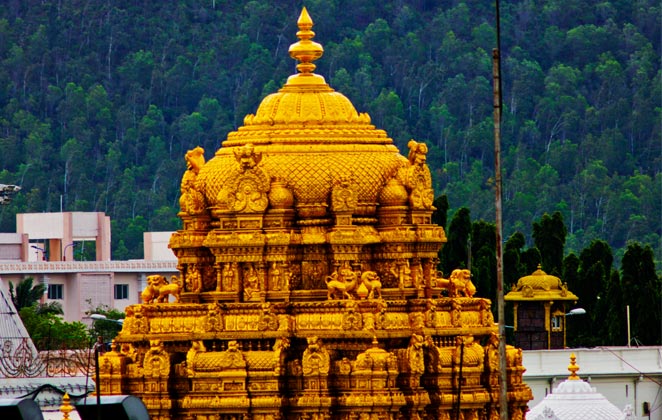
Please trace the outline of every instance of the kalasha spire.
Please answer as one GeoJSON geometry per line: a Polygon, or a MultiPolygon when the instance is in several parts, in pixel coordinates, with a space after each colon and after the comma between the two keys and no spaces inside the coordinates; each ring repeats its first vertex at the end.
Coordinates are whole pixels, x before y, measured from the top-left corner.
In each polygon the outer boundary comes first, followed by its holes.
{"type": "Polygon", "coordinates": [[[297,69],[300,73],[290,77],[287,84],[325,84],[325,79],[321,76],[313,73],[316,67],[312,62],[322,57],[324,50],[322,45],[311,40],[316,34],[311,30],[313,22],[306,8],[304,7],[297,22],[299,30],[296,35],[300,40],[289,47],[289,53],[292,58],[301,62],[297,65],[297,69]]]}
{"type": "Polygon", "coordinates": [[[580,380],[580,377],[575,373],[579,370],[579,366],[576,363],[576,357],[574,353],[572,353],[570,357],[570,364],[568,365],[568,369],[571,373],[571,374],[568,378],[568,380],[580,380]]]}

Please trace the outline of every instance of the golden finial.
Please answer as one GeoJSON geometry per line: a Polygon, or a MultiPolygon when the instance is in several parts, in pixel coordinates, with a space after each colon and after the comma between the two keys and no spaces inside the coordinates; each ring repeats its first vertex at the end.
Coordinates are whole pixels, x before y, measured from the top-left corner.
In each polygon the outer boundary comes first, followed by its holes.
{"type": "MultiPolygon", "coordinates": [[[[292,58],[301,62],[297,66],[297,70],[301,73],[295,76],[317,76],[312,74],[316,67],[312,62],[320,58],[323,54],[324,50],[321,44],[310,40],[316,35],[312,30],[313,22],[305,7],[304,7],[297,22],[299,30],[296,34],[299,39],[299,41],[291,45],[289,49],[289,53],[292,58]]],[[[311,83],[313,80],[307,80],[306,83],[311,83]]]]}
{"type": "Polygon", "coordinates": [[[68,415],[75,409],[71,406],[70,402],[70,398],[67,392],[66,391],[62,399],[62,404],[59,409],[59,411],[64,414],[63,415],[62,420],[70,420],[70,416],[68,415]]]}
{"type": "Polygon", "coordinates": [[[580,377],[575,373],[579,370],[579,366],[576,363],[576,357],[574,353],[571,353],[570,360],[570,364],[568,365],[568,369],[571,373],[571,374],[568,378],[568,380],[580,380],[580,377]]]}

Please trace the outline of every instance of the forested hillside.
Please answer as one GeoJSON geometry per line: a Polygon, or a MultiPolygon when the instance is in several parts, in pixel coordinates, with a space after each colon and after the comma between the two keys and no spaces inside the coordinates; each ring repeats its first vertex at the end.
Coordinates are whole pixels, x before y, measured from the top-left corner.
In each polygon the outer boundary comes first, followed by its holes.
{"type": "MultiPolygon", "coordinates": [[[[295,70],[286,50],[296,39],[296,20],[304,4],[315,22],[316,40],[326,48],[317,69],[335,89],[349,97],[360,112],[369,112],[375,125],[386,130],[402,150],[410,138],[428,142],[436,192],[447,195],[451,214],[461,207],[469,207],[472,219],[494,219],[491,50],[495,45],[494,2],[346,0],[269,1],[181,0],[177,1],[9,0],[0,3],[0,182],[20,185],[24,189],[0,213],[0,231],[14,231],[16,212],[69,211],[105,211],[113,220],[113,254],[115,258],[141,258],[143,230],[176,230],[179,187],[186,150],[201,144],[209,160],[229,131],[236,129],[266,94],[276,91],[295,70]]],[[[515,0],[502,3],[504,125],[502,141],[504,173],[504,235],[522,231],[526,242],[533,243],[532,227],[545,213],[559,212],[567,228],[566,251],[581,251],[597,238],[609,243],[620,259],[629,240],[651,245],[659,259],[662,209],[661,139],[660,2],[652,0],[515,0]]]]}

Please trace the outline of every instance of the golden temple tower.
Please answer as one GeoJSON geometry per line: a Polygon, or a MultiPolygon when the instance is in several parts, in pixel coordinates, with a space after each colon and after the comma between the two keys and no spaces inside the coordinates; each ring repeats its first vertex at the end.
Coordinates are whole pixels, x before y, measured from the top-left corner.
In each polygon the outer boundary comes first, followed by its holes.
{"type": "MultiPolygon", "coordinates": [[[[498,419],[498,340],[489,300],[473,297],[475,291],[468,270],[456,270],[446,279],[437,272],[438,253],[446,239],[442,228],[431,223],[433,194],[430,171],[426,163],[427,146],[411,139],[407,158],[401,155],[385,131],[374,128],[367,114],[358,113],[350,101],[327,85],[323,77],[314,73],[314,61],[323,55],[323,46],[313,41],[312,21],[305,8],[298,21],[298,42],[289,47],[290,56],[299,61],[298,70],[277,93],[265,97],[254,115],[245,116],[244,125],[230,135],[207,163],[200,147],[186,153],[187,169],[182,178],[180,203],[183,228],[171,236],[170,246],[177,257],[181,276],[168,280],[160,276],[150,276],[140,304],[127,307],[127,318],[112,350],[101,359],[101,391],[105,394],[132,394],[143,399],[153,419],[194,420],[296,420],[498,419]]],[[[532,392],[522,381],[521,350],[508,348],[508,394],[511,419],[522,419],[532,392]]]]}

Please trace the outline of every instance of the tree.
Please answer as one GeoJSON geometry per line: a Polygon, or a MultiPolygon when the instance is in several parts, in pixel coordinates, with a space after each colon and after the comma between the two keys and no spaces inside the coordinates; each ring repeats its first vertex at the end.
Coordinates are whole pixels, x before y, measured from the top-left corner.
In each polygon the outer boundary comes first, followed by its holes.
{"type": "Polygon", "coordinates": [[[496,296],[494,286],[497,282],[496,257],[496,228],[495,224],[486,222],[482,220],[472,223],[471,240],[471,271],[477,290],[477,295],[483,297],[488,298],[494,301],[496,296]]]}
{"type": "Polygon", "coordinates": [[[64,322],[57,314],[40,312],[37,306],[33,305],[34,306],[24,307],[20,310],[19,314],[27,331],[38,350],[69,349],[76,349],[89,348],[90,341],[90,337],[87,331],[87,327],[82,322],[64,322]]]}
{"type": "Polygon", "coordinates": [[[606,309],[605,321],[602,325],[600,336],[605,337],[607,345],[622,345],[627,342],[626,325],[626,320],[623,314],[624,303],[623,302],[623,290],[620,276],[618,270],[612,270],[606,292],[606,301],[610,307],[606,309]]]}
{"type": "Polygon", "coordinates": [[[61,302],[52,301],[52,302],[43,303],[36,306],[36,313],[41,315],[42,314],[46,315],[50,314],[55,315],[63,315],[64,313],[61,302]]]}
{"type": "Polygon", "coordinates": [[[536,60],[524,59],[520,61],[515,58],[507,58],[506,63],[508,73],[512,75],[512,87],[508,93],[510,97],[509,105],[510,111],[513,115],[532,115],[535,105],[540,95],[544,88],[544,73],[542,67],[536,60]]]}
{"type": "Polygon", "coordinates": [[[591,346],[605,344],[605,337],[600,336],[600,327],[603,323],[605,314],[611,309],[605,293],[610,276],[613,259],[611,248],[605,241],[593,240],[590,245],[582,251],[579,258],[580,262],[577,285],[571,290],[577,295],[582,306],[587,312],[587,316],[578,319],[573,323],[579,330],[578,334],[573,338],[578,343],[585,346],[591,346]]]}
{"type": "Polygon", "coordinates": [[[447,222],[447,214],[449,207],[448,199],[445,194],[438,197],[433,201],[433,205],[435,208],[432,215],[432,223],[436,224],[440,226],[445,229],[447,222]]]}
{"type": "Polygon", "coordinates": [[[552,275],[559,276],[562,274],[562,269],[565,239],[567,232],[561,213],[557,211],[550,217],[546,212],[539,222],[533,222],[533,236],[536,247],[540,252],[542,260],[542,266],[543,270],[552,275]]]}
{"type": "Polygon", "coordinates": [[[31,277],[25,277],[14,289],[14,285],[11,281],[9,284],[10,296],[15,307],[19,313],[22,308],[31,307],[37,304],[42,298],[46,290],[46,286],[41,283],[33,285],[34,279],[31,277]]]}
{"type": "Polygon", "coordinates": [[[578,272],[580,264],[580,261],[576,254],[570,253],[564,258],[563,263],[562,280],[567,283],[569,290],[574,292],[577,285],[578,287],[578,272]]]}
{"type": "Polygon", "coordinates": [[[525,268],[521,261],[521,251],[525,244],[525,236],[519,231],[512,234],[505,243],[503,254],[504,284],[504,290],[508,290],[511,286],[516,284],[520,278],[530,273],[525,268]]]}
{"type": "MultiPolygon", "coordinates": [[[[661,306],[662,280],[655,272],[654,254],[650,246],[644,246],[635,242],[629,244],[622,260],[621,273],[623,304],[630,307],[631,336],[646,345],[660,345],[662,341],[660,328],[661,324],[662,310],[661,306]]],[[[623,311],[624,307],[611,309],[619,310],[623,311]]]]}
{"type": "Polygon", "coordinates": [[[471,227],[470,212],[468,208],[462,207],[456,212],[451,221],[447,235],[447,242],[440,254],[440,259],[443,271],[447,276],[453,270],[459,268],[467,268],[469,263],[469,243],[471,232],[471,227]]]}
{"type": "Polygon", "coordinates": [[[125,317],[125,313],[116,309],[109,308],[107,305],[101,305],[94,308],[91,307],[85,314],[90,315],[95,314],[104,316],[106,319],[98,319],[94,320],[89,332],[92,337],[102,337],[104,343],[111,342],[117,335],[121,331],[122,327],[121,323],[125,317]]]}
{"type": "Polygon", "coordinates": [[[541,265],[542,258],[540,251],[535,246],[524,251],[520,255],[520,261],[522,265],[525,275],[531,274],[538,269],[541,265]]]}

